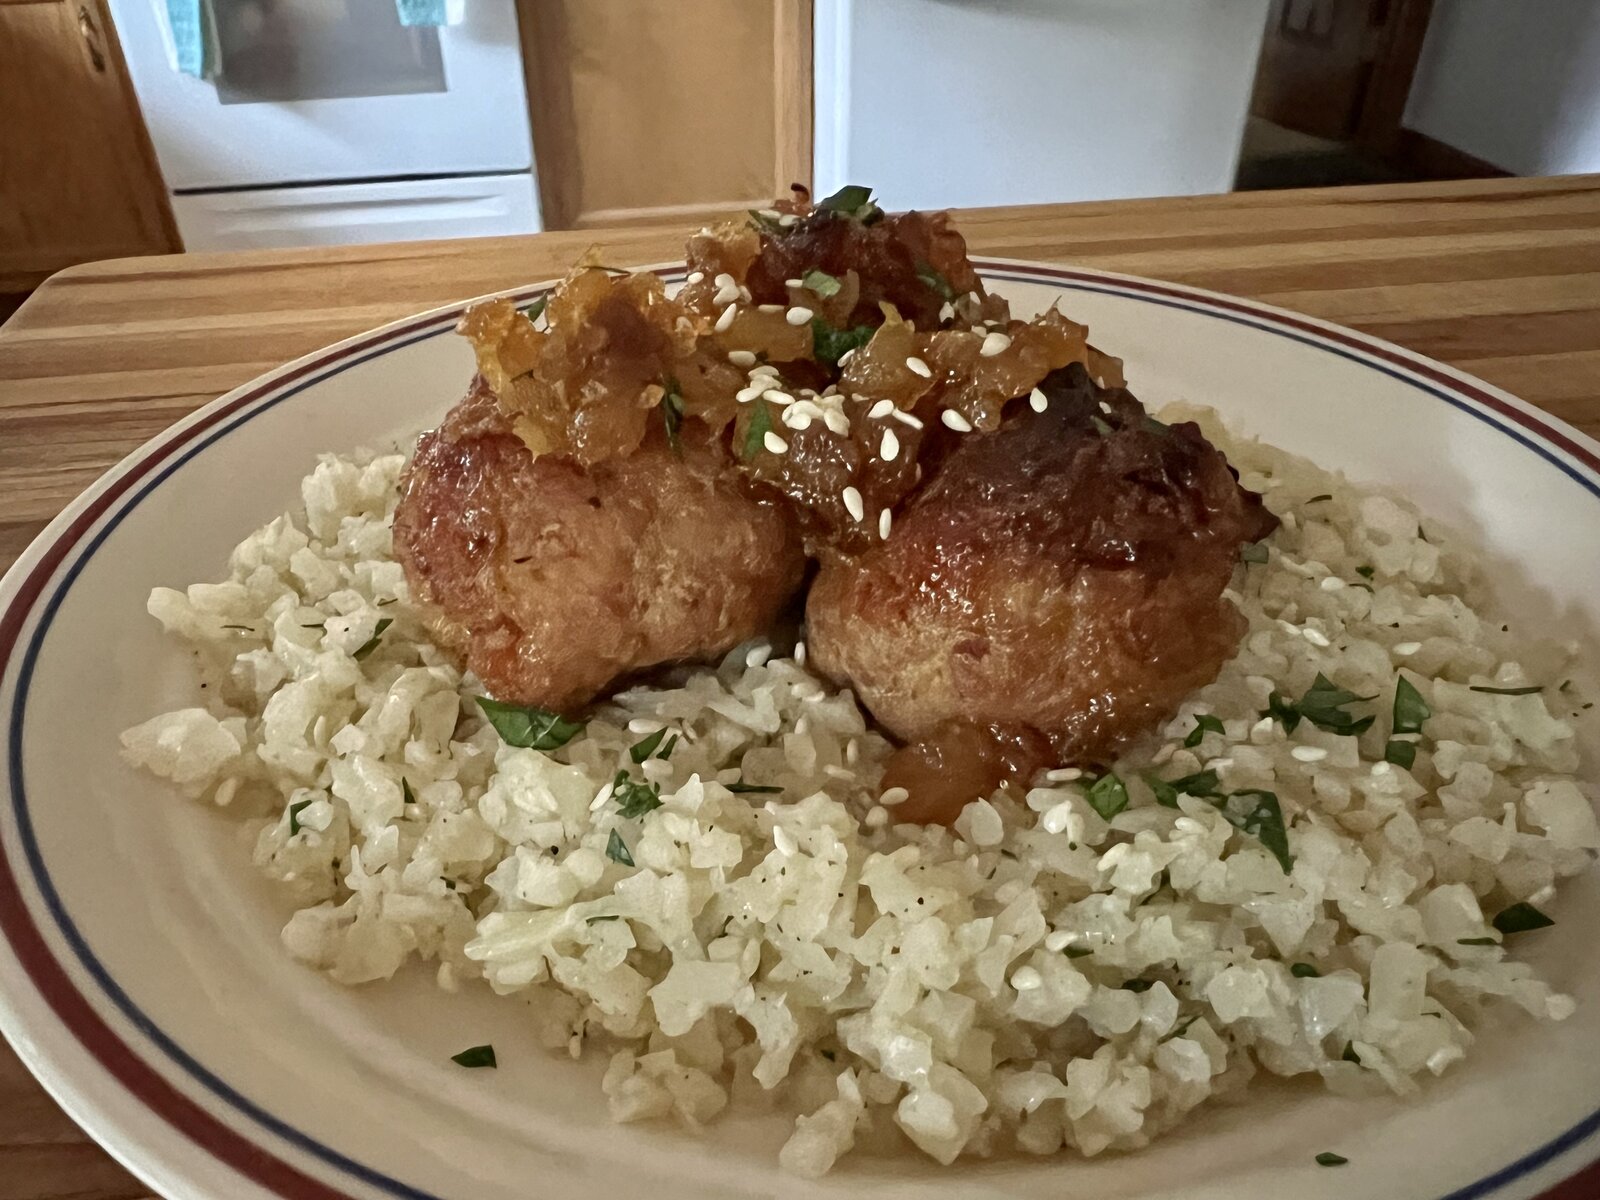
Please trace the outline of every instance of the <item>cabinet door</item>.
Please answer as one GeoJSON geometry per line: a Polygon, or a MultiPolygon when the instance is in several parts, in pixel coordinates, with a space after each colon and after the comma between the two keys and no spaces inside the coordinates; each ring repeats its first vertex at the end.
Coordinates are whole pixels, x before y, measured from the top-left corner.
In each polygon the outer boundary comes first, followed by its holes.
{"type": "Polygon", "coordinates": [[[81,261],[180,250],[162,184],[103,0],[0,0],[0,292],[26,290],[61,268],[81,261]]]}
{"type": "Polygon", "coordinates": [[[811,183],[812,0],[518,0],[542,209],[546,228],[559,230],[647,220],[696,225],[723,213],[764,206],[794,183],[811,183]]]}

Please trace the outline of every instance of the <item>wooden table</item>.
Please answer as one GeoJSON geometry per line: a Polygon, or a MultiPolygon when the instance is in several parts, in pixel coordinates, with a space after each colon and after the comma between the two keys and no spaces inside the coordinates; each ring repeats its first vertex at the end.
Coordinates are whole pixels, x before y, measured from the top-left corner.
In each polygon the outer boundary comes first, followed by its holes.
{"type": "MultiPolygon", "coordinates": [[[[1600,176],[1329,189],[974,211],[959,220],[977,253],[1064,261],[1173,280],[1253,297],[1353,326],[1476,373],[1594,434],[1600,434],[1600,176]]],[[[598,242],[610,264],[641,264],[680,257],[681,229],[635,229],[523,237],[298,251],[153,257],[79,266],[48,280],[0,330],[0,568],[6,567],[61,508],[116,460],[178,418],[260,372],[331,341],[430,306],[559,274],[581,249],[598,242]]],[[[0,1200],[130,1200],[148,1195],[51,1104],[7,1050],[0,1046],[0,1200]]],[[[1562,1200],[1591,1200],[1600,1193],[1600,1169],[1553,1193],[1562,1200]]]]}

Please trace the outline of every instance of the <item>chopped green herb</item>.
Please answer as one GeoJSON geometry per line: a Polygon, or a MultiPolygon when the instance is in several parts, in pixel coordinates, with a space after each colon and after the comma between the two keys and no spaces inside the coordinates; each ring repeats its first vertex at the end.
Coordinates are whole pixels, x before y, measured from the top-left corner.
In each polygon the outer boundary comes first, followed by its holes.
{"type": "Polygon", "coordinates": [[[731,784],[725,785],[728,790],[736,794],[776,794],[781,793],[783,789],[779,786],[750,784],[741,779],[731,784]]]}
{"type": "Polygon", "coordinates": [[[480,1068],[497,1068],[497,1061],[493,1046],[486,1044],[470,1048],[452,1056],[452,1061],[463,1067],[471,1069],[480,1068]]]}
{"type": "Polygon", "coordinates": [[[1480,937],[1457,939],[1457,944],[1473,946],[1492,946],[1500,944],[1497,938],[1486,936],[1480,937]]]}
{"type": "Polygon", "coordinates": [[[1103,819],[1110,820],[1128,806],[1129,796],[1125,785],[1122,780],[1113,773],[1108,772],[1087,787],[1086,797],[1090,805],[1103,819]]]}
{"type": "Polygon", "coordinates": [[[1432,710],[1416,688],[1402,675],[1397,678],[1393,707],[1393,733],[1422,733],[1422,723],[1432,716],[1432,710]]]}
{"type": "Polygon", "coordinates": [[[1193,1025],[1200,1019],[1201,1014],[1192,1014],[1180,1022],[1161,1040],[1166,1042],[1183,1036],[1188,1030],[1193,1025]]]}
{"type": "Polygon", "coordinates": [[[741,457],[748,461],[764,449],[766,434],[772,431],[771,419],[767,401],[758,398],[753,404],[743,443],[741,457]]]}
{"type": "Polygon", "coordinates": [[[1341,1056],[1341,1060],[1358,1064],[1359,1065],[1361,1061],[1357,1053],[1354,1048],[1353,1043],[1347,1041],[1346,1045],[1341,1056]]]}
{"type": "Polygon", "coordinates": [[[376,602],[376,607],[384,607],[398,602],[398,597],[390,597],[376,602]]]}
{"type": "Polygon", "coordinates": [[[1416,743],[1410,741],[1395,739],[1391,739],[1386,742],[1384,753],[1384,761],[1409,770],[1414,766],[1417,748],[1416,743]]]}
{"type": "Polygon", "coordinates": [[[1225,732],[1223,722],[1216,716],[1209,714],[1197,714],[1195,718],[1196,723],[1195,727],[1185,738],[1183,744],[1184,748],[1193,748],[1199,745],[1207,732],[1211,732],[1221,734],[1225,732]]]}
{"type": "Polygon", "coordinates": [[[530,323],[536,321],[544,312],[550,300],[550,296],[548,292],[520,310],[530,323]]]}
{"type": "Polygon", "coordinates": [[[813,269],[806,272],[802,279],[802,286],[824,300],[837,294],[840,290],[842,285],[838,279],[832,275],[818,269],[813,269]]]}
{"type": "Polygon", "coordinates": [[[836,1055],[834,1051],[827,1049],[821,1049],[819,1052],[821,1056],[830,1062],[836,1061],[836,1055]]]}
{"type": "Polygon", "coordinates": [[[1296,962],[1290,968],[1291,975],[1296,978],[1321,978],[1321,971],[1312,964],[1303,962],[1296,962]]]}
{"type": "Polygon", "coordinates": [[[752,225],[760,232],[772,235],[778,235],[784,233],[784,228],[777,217],[773,217],[759,210],[747,210],[752,225]]]}
{"type": "Polygon", "coordinates": [[[542,708],[501,703],[488,697],[476,697],[477,703],[504,742],[514,747],[548,751],[564,745],[584,729],[584,723],[568,721],[558,714],[542,708]]]}
{"type": "Polygon", "coordinates": [[[299,627],[309,629],[325,629],[325,622],[317,622],[313,623],[302,623],[299,627]]]}
{"type": "Polygon", "coordinates": [[[1333,499],[1332,494],[1320,494],[1309,499],[1304,503],[1311,504],[1333,499]]]}
{"type": "Polygon", "coordinates": [[[1215,797],[1220,779],[1214,770],[1204,770],[1167,782],[1151,776],[1147,780],[1159,804],[1171,808],[1178,808],[1177,795],[1186,794],[1203,798],[1215,797]]]}
{"type": "Polygon", "coordinates": [[[382,636],[388,627],[392,625],[394,619],[385,617],[379,619],[371,637],[357,649],[353,653],[352,657],[358,661],[365,660],[378,646],[382,636]]]}
{"type": "Polygon", "coordinates": [[[1285,731],[1291,733],[1297,728],[1302,716],[1296,706],[1281,696],[1277,691],[1273,690],[1269,696],[1268,707],[1260,712],[1260,716],[1278,719],[1283,724],[1285,731]]]}
{"type": "Polygon", "coordinates": [[[636,865],[627,846],[617,831],[613,829],[610,833],[606,848],[606,854],[609,859],[620,864],[631,867],[636,865]]]}
{"type": "Polygon", "coordinates": [[[235,624],[225,624],[220,627],[228,630],[253,632],[253,627],[249,625],[235,624]]]}
{"type": "Polygon", "coordinates": [[[1269,560],[1269,553],[1267,544],[1263,541],[1248,544],[1243,547],[1240,554],[1241,561],[1248,564],[1266,564],[1269,560]]]}
{"type": "Polygon", "coordinates": [[[666,760],[670,758],[672,752],[679,740],[679,735],[675,732],[667,741],[657,756],[659,760],[666,760]]]}
{"type": "Polygon", "coordinates": [[[1273,792],[1260,789],[1244,789],[1215,802],[1224,817],[1238,829],[1257,838],[1266,849],[1274,855],[1286,875],[1291,872],[1294,860],[1289,847],[1287,831],[1278,798],[1273,792]],[[1231,804],[1235,799],[1255,797],[1256,803],[1247,811],[1241,812],[1231,804]]]}
{"type": "Polygon", "coordinates": [[[848,185],[818,203],[816,207],[860,220],[864,224],[872,224],[883,216],[882,210],[871,198],[871,189],[860,185],[848,185]]]}
{"type": "Polygon", "coordinates": [[[1372,565],[1364,565],[1356,567],[1356,572],[1364,578],[1370,580],[1374,577],[1375,569],[1372,565]]]}
{"type": "Polygon", "coordinates": [[[288,809],[289,827],[289,833],[291,837],[296,835],[300,832],[302,827],[298,819],[300,813],[313,802],[308,800],[291,804],[288,809]]]}
{"type": "Polygon", "coordinates": [[[925,261],[919,261],[916,268],[916,272],[918,279],[931,289],[937,293],[947,302],[953,302],[956,294],[949,282],[935,269],[925,261]]]}
{"type": "Polygon", "coordinates": [[[1361,696],[1335,685],[1319,672],[1312,686],[1296,705],[1301,716],[1323,730],[1353,737],[1363,732],[1374,723],[1375,717],[1370,715],[1357,719],[1342,709],[1350,703],[1372,700],[1374,696],[1361,696]]]}
{"type": "Polygon", "coordinates": [[[586,918],[586,923],[591,925],[597,923],[615,921],[620,919],[620,914],[606,914],[593,916],[586,918]]]}
{"type": "Polygon", "coordinates": [[[1141,418],[1141,429],[1159,435],[1167,435],[1170,431],[1170,426],[1147,414],[1141,418]]]}
{"type": "Polygon", "coordinates": [[[1498,695],[1515,696],[1534,694],[1543,691],[1542,684],[1522,687],[1504,688],[1485,686],[1470,686],[1469,690],[1481,693],[1498,695]]]}
{"type": "Polygon", "coordinates": [[[819,317],[814,317],[811,323],[813,338],[813,355],[816,360],[829,366],[836,366],[841,358],[850,351],[858,349],[868,343],[876,331],[872,326],[860,325],[848,330],[836,330],[819,317]]]}
{"type": "Polygon", "coordinates": [[[1126,980],[1121,986],[1121,990],[1127,991],[1135,993],[1142,993],[1150,990],[1154,985],[1154,981],[1139,979],[1126,980]]]}
{"type": "Polygon", "coordinates": [[[659,406],[662,413],[665,431],[670,448],[680,456],[682,452],[680,433],[684,410],[684,402],[675,379],[669,379],[659,406]]]}
{"type": "Polygon", "coordinates": [[[1093,954],[1093,948],[1085,946],[1067,946],[1063,952],[1068,959],[1075,959],[1089,956],[1093,954]]]}
{"type": "Polygon", "coordinates": [[[614,779],[612,798],[619,804],[619,816],[628,819],[637,818],[661,806],[659,785],[634,780],[620,770],[614,779]]]}
{"type": "Polygon", "coordinates": [[[416,798],[408,781],[403,776],[402,781],[403,803],[407,805],[416,804],[416,798]]]}
{"type": "Polygon", "coordinates": [[[1503,934],[1519,933],[1553,926],[1555,922],[1534,906],[1525,902],[1520,902],[1510,906],[1495,916],[1492,922],[1493,926],[1503,934]]]}
{"type": "Polygon", "coordinates": [[[1101,436],[1109,436],[1112,432],[1112,428],[1103,418],[1096,414],[1091,414],[1090,419],[1092,425],[1096,431],[1101,436]]]}
{"type": "Polygon", "coordinates": [[[1318,1165],[1325,1167],[1335,1167],[1345,1165],[1350,1161],[1346,1158],[1333,1152],[1323,1152],[1316,1155],[1315,1160],[1318,1165]]]}
{"type": "Polygon", "coordinates": [[[632,746],[629,752],[630,757],[635,764],[641,764],[653,754],[661,744],[668,730],[664,727],[632,746]]]}

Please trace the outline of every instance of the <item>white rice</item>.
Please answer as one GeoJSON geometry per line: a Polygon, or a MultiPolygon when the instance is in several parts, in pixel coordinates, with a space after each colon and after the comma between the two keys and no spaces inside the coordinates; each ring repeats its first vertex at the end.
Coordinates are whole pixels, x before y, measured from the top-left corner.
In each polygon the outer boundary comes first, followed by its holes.
{"type": "Polygon", "coordinates": [[[616,1120],[672,1116],[698,1127],[733,1103],[775,1104],[797,1115],[781,1164],[817,1176],[853,1147],[886,1152],[908,1141],[932,1157],[1138,1148],[1210,1098],[1237,1093],[1258,1072],[1319,1075],[1340,1094],[1409,1093],[1465,1056],[1480,1003],[1503,998],[1541,1019],[1562,1019],[1574,1007],[1504,949],[1488,918],[1516,900],[1546,905],[1558,880],[1588,868],[1600,834],[1578,763],[1559,647],[1521,650],[1473,609],[1469,563],[1395,500],[1363,492],[1266,447],[1228,445],[1244,481],[1285,518],[1266,563],[1239,570],[1232,595],[1251,623],[1237,658],[1117,767],[1132,804],[1107,822],[1085,798],[1091,778],[1053,771],[1023,796],[974,801],[952,831],[893,825],[892,795],[876,802],[886,745],[851,698],[765,646],[739,648],[718,668],[684,672],[680,686],[631,690],[603,706],[582,734],[553,754],[504,746],[470,699],[481,690],[425,638],[389,544],[401,457],[325,458],[303,485],[304,512],[280,517],[237,547],[225,582],[155,591],[148,610],[199,653],[207,704],[148,720],[122,736],[127,757],[199,799],[263,815],[254,862],[298,903],[282,939],[293,956],[349,985],[388,978],[413,956],[436,964],[439,985],[524,994],[546,1047],[609,1054],[603,1087],[616,1120]],[[1212,768],[1224,790],[1271,789],[1290,825],[1293,873],[1203,798],[1159,806],[1142,776],[1174,777],[1212,768]],[[1375,701],[1351,706],[1378,719],[1359,739],[1261,718],[1271,691],[1298,698],[1319,672],[1375,701]],[[1382,761],[1400,669],[1432,707],[1411,771],[1382,761]],[[623,819],[612,785],[619,771],[660,786],[660,808],[623,819]],[[670,759],[633,764],[628,750],[659,728],[679,737],[670,759]],[[1541,694],[1499,697],[1469,688],[1549,684],[1541,694]],[[782,796],[730,792],[739,780],[782,788],[782,796]],[[1184,747],[1202,712],[1224,724],[1184,747]]]}

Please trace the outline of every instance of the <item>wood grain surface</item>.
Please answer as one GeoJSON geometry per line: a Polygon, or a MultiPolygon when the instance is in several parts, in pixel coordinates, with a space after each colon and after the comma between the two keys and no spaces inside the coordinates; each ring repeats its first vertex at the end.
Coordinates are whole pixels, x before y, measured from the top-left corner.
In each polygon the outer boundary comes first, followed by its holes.
{"type": "MultiPolygon", "coordinates": [[[[1600,434],[1600,177],[1513,179],[982,210],[959,214],[974,253],[1069,262],[1172,280],[1252,297],[1353,326],[1478,374],[1594,434],[1600,434]]],[[[0,330],[0,566],[6,566],[58,511],[111,464],[176,419],[257,374],[334,340],[435,305],[556,275],[586,246],[600,244],[611,264],[644,264],[678,257],[683,230],[653,228],[450,242],[132,259],[77,267],[51,278],[0,330]]],[[[0,1200],[133,1200],[150,1194],[93,1146],[0,1047],[0,1200]]],[[[1552,1200],[1591,1200],[1600,1195],[1600,1169],[1552,1192],[1552,1200]]]]}

